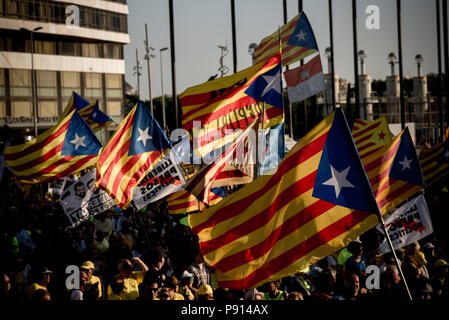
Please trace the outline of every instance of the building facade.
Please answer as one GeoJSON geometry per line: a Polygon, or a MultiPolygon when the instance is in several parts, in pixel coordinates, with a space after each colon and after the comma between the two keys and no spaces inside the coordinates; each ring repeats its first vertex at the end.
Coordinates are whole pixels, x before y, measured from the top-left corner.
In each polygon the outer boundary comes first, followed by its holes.
{"type": "Polygon", "coordinates": [[[93,102],[98,99],[100,109],[108,115],[117,123],[121,122],[125,96],[124,85],[125,64],[123,54],[123,46],[130,42],[127,27],[128,7],[125,0],[0,0],[0,127],[6,124],[9,131],[19,135],[25,135],[34,132],[33,83],[34,77],[37,102],[37,125],[39,133],[55,124],[74,90],[87,100],[93,102]],[[34,39],[31,44],[31,31],[34,39]]]}

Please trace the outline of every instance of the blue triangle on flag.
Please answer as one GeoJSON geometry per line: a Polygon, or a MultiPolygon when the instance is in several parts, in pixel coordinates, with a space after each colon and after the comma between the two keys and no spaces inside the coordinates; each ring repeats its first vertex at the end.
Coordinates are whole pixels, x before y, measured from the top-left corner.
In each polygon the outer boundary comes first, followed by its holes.
{"type": "Polygon", "coordinates": [[[85,120],[81,117],[77,111],[75,111],[70,121],[65,137],[63,145],[61,152],[61,155],[73,156],[86,155],[97,155],[102,146],[95,134],[85,120]]]}
{"type": "Polygon", "coordinates": [[[226,194],[225,192],[225,188],[223,187],[218,187],[216,188],[212,188],[210,191],[215,194],[223,198],[225,198],[226,194]]]}
{"type": "Polygon", "coordinates": [[[298,21],[292,34],[291,34],[287,43],[291,45],[298,46],[306,48],[318,50],[317,44],[312,28],[306,15],[303,11],[298,21]]]}
{"type": "Polygon", "coordinates": [[[105,123],[109,121],[112,121],[109,117],[100,110],[98,104],[98,99],[95,104],[94,108],[91,113],[90,113],[88,118],[93,121],[100,124],[105,123]]]}
{"type": "Polygon", "coordinates": [[[131,156],[153,151],[161,151],[171,147],[170,143],[161,128],[148,109],[147,109],[140,100],[135,112],[130,145],[128,155],[131,156]]]}
{"type": "Polygon", "coordinates": [[[259,154],[263,154],[263,165],[261,169],[261,174],[267,172],[271,169],[276,168],[284,157],[285,155],[285,123],[283,122],[279,124],[270,128],[269,133],[265,138],[265,146],[261,146],[265,149],[260,150],[259,154]]]}
{"type": "Polygon", "coordinates": [[[281,67],[280,62],[276,67],[258,76],[246,90],[244,93],[258,101],[267,103],[270,105],[277,107],[282,108],[282,99],[281,92],[282,88],[281,67]]]}
{"type": "Polygon", "coordinates": [[[84,108],[89,105],[90,105],[90,102],[89,102],[83,98],[75,92],[73,92],[73,103],[76,109],[76,110],[80,110],[84,108]]]}
{"type": "Polygon", "coordinates": [[[419,160],[409,132],[409,131],[407,126],[401,135],[400,143],[395,156],[389,172],[389,177],[392,178],[409,182],[418,185],[425,186],[425,184],[419,160]]]}
{"type": "Polygon", "coordinates": [[[313,192],[313,196],[331,203],[352,209],[368,212],[379,213],[377,203],[372,192],[370,184],[363,167],[345,118],[341,108],[336,108],[333,122],[328,134],[323,150],[316,176],[313,192]]]}

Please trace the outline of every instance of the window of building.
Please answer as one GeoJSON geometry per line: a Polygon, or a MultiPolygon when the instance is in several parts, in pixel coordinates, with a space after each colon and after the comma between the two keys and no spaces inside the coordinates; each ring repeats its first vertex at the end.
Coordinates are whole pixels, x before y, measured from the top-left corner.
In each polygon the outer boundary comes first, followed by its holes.
{"type": "Polygon", "coordinates": [[[85,96],[89,98],[90,98],[90,100],[100,99],[102,96],[102,74],[100,73],[86,73],[85,76],[85,96]]]}
{"type": "Polygon", "coordinates": [[[106,74],[106,85],[107,89],[111,89],[112,88],[116,89],[117,88],[121,89],[123,88],[122,81],[122,77],[124,77],[120,74],[106,74]]]}
{"type": "Polygon", "coordinates": [[[42,71],[38,70],[36,75],[37,79],[38,95],[40,97],[57,97],[57,93],[56,72],[52,71],[42,71]]]}
{"type": "Polygon", "coordinates": [[[61,78],[62,96],[66,97],[70,97],[71,96],[73,91],[80,93],[80,73],[78,72],[61,72],[61,78]]]}
{"type": "Polygon", "coordinates": [[[11,94],[13,96],[31,96],[31,71],[29,70],[17,69],[10,69],[9,72],[10,72],[11,94]]]}
{"type": "Polygon", "coordinates": [[[100,57],[99,46],[98,44],[94,43],[82,43],[82,55],[85,57],[89,57],[98,58],[100,57]]]}
{"type": "Polygon", "coordinates": [[[32,102],[30,101],[12,101],[11,104],[11,112],[12,112],[11,116],[14,117],[32,117],[32,102]]]}
{"type": "Polygon", "coordinates": [[[56,101],[39,101],[38,106],[39,113],[38,113],[40,117],[49,117],[58,116],[58,112],[57,103],[56,101]]]}
{"type": "Polygon", "coordinates": [[[0,100],[0,118],[5,118],[6,116],[6,104],[4,100],[0,100]]]}
{"type": "Polygon", "coordinates": [[[59,53],[60,55],[79,56],[79,44],[74,42],[66,41],[63,41],[59,42],[59,53]]]}
{"type": "Polygon", "coordinates": [[[104,44],[103,46],[104,58],[115,59],[122,59],[121,51],[121,47],[120,45],[112,44],[104,44]]]}
{"type": "Polygon", "coordinates": [[[38,41],[34,40],[34,51],[35,53],[44,54],[56,54],[56,43],[51,41],[38,41]]]}
{"type": "Polygon", "coordinates": [[[117,117],[121,115],[121,111],[122,105],[121,101],[108,101],[107,104],[107,113],[110,117],[111,116],[117,117]]]}

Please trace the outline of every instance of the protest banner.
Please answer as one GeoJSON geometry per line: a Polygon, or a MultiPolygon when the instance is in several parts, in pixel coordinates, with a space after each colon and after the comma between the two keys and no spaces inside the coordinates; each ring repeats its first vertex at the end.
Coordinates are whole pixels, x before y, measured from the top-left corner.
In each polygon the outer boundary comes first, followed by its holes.
{"type": "Polygon", "coordinates": [[[103,212],[114,206],[114,202],[110,196],[105,192],[97,188],[95,182],[96,170],[92,170],[80,178],[66,189],[61,197],[60,202],[67,217],[70,222],[70,227],[74,227],[87,220],[92,216],[103,212]]]}
{"type": "Polygon", "coordinates": [[[64,178],[56,179],[55,181],[51,182],[49,187],[48,190],[50,192],[54,194],[61,195],[63,192],[65,185],[67,181],[67,177],[62,177],[64,178]]]}
{"type": "MultiPolygon", "coordinates": [[[[404,247],[433,233],[433,227],[429,211],[423,194],[421,194],[406,203],[391,213],[385,220],[385,224],[394,247],[396,249],[404,247]]],[[[380,250],[384,253],[389,252],[390,249],[385,239],[380,246],[380,250]]],[[[383,234],[384,234],[380,225],[376,228],[383,234]]]]}
{"type": "Polygon", "coordinates": [[[133,199],[134,205],[137,209],[141,209],[148,204],[156,201],[162,198],[180,190],[182,185],[186,183],[184,175],[179,166],[178,161],[174,152],[170,151],[156,166],[153,170],[150,171],[133,191],[133,199]]]}

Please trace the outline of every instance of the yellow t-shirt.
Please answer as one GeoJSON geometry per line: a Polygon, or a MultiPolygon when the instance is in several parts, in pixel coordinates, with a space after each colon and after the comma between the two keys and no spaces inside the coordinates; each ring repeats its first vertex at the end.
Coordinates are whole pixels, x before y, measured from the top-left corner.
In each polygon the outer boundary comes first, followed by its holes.
{"type": "MultiPolygon", "coordinates": [[[[119,294],[123,301],[124,300],[134,300],[138,298],[139,296],[139,291],[138,286],[143,280],[144,276],[144,272],[142,271],[133,271],[128,278],[124,279],[123,282],[124,286],[123,290],[119,294]]],[[[113,293],[111,288],[109,284],[107,293],[108,295],[108,301],[110,296],[113,293]]]]}
{"type": "Polygon", "coordinates": [[[185,300],[184,296],[181,294],[175,292],[174,295],[175,295],[174,300],[185,300]]]}
{"type": "Polygon", "coordinates": [[[28,287],[27,292],[27,299],[30,300],[32,299],[32,296],[34,292],[40,289],[42,289],[48,292],[47,287],[40,285],[37,283],[33,283],[28,287]]]}
{"type": "Polygon", "coordinates": [[[100,278],[94,275],[93,274],[91,278],[88,283],[88,284],[92,285],[96,285],[94,284],[98,283],[98,292],[99,294],[98,299],[100,300],[102,297],[102,287],[101,283],[100,278]]]}

